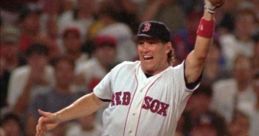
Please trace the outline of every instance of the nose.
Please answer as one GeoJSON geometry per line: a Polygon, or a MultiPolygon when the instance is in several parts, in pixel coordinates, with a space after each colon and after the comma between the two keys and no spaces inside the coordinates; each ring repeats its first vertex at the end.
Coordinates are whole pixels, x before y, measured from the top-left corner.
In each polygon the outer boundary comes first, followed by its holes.
{"type": "Polygon", "coordinates": [[[141,50],[145,51],[148,50],[149,46],[148,42],[144,41],[141,45],[140,43],[141,50]]]}

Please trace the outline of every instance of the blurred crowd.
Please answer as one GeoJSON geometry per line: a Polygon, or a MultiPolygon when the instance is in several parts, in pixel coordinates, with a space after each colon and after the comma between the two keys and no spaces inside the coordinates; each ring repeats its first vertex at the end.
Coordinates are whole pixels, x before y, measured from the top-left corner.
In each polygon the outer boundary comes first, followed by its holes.
{"type": "MultiPolygon", "coordinates": [[[[135,36],[139,22],[147,20],[156,20],[165,22],[172,32],[171,40],[173,44],[174,52],[172,65],[176,65],[182,62],[186,56],[193,48],[198,24],[203,12],[203,0],[21,0],[14,0],[10,1],[1,1],[0,32],[0,95],[0,136],[34,136],[36,123],[39,116],[38,109],[54,112],[68,105],[81,96],[91,91],[112,67],[123,61],[133,61],[138,59],[136,51],[135,36]]],[[[258,136],[259,130],[259,0],[226,0],[224,6],[217,11],[216,31],[214,35],[214,41],[208,56],[206,65],[204,69],[202,82],[200,86],[190,99],[177,127],[177,136],[258,136]]],[[[90,115],[65,123],[47,134],[49,136],[100,136],[102,129],[102,110],[90,115]]]]}

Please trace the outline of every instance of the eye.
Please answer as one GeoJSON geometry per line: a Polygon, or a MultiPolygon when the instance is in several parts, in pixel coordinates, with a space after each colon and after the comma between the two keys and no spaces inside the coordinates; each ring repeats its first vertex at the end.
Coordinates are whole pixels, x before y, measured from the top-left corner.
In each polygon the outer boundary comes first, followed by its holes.
{"type": "Polygon", "coordinates": [[[156,44],[157,42],[152,40],[147,42],[150,44],[156,44]]]}
{"type": "Polygon", "coordinates": [[[143,45],[144,43],[144,41],[140,40],[141,41],[137,41],[138,46],[139,45],[143,45]]]}

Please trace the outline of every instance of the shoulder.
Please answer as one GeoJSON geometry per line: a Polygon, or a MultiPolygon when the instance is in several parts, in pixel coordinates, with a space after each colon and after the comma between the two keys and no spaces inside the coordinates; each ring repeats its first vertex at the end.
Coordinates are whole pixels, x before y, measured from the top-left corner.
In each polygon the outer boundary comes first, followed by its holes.
{"type": "Polygon", "coordinates": [[[138,65],[141,63],[138,61],[133,61],[135,62],[129,61],[125,61],[115,66],[112,70],[127,69],[133,69],[138,65]]]}
{"type": "Polygon", "coordinates": [[[125,61],[115,66],[110,72],[110,74],[115,75],[122,75],[129,74],[135,71],[135,70],[140,63],[139,61],[132,62],[128,61],[125,61]]]}
{"type": "Polygon", "coordinates": [[[184,68],[184,62],[185,64],[184,60],[183,62],[175,66],[171,66],[168,68],[172,71],[181,71],[182,70],[183,72],[184,68]]]}

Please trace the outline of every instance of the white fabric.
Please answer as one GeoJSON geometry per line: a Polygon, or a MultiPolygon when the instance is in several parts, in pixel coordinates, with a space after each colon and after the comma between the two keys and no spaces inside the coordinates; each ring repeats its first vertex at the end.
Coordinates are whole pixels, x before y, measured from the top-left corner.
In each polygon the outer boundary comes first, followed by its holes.
{"type": "Polygon", "coordinates": [[[220,41],[222,49],[223,54],[227,62],[227,69],[232,69],[233,64],[235,57],[239,54],[240,54],[244,55],[248,57],[252,57],[253,56],[253,52],[254,46],[253,48],[253,43],[252,41],[248,41],[244,42],[237,39],[234,35],[230,34],[225,34],[220,37],[220,41]]]}
{"type": "MultiPolygon", "coordinates": [[[[30,71],[30,67],[28,66],[23,66],[15,69],[12,73],[10,78],[10,82],[8,88],[8,96],[7,100],[10,108],[12,108],[16,102],[18,98],[22,93],[23,89],[24,88],[27,81],[29,77],[30,71]]],[[[50,83],[48,84],[54,84],[54,71],[52,67],[51,66],[47,66],[45,69],[45,79],[50,83]]],[[[39,91],[45,88],[45,86],[33,86],[32,90],[39,90],[39,91]]],[[[32,91],[30,95],[31,99],[39,93],[41,92],[36,91],[32,91]]]]}
{"type": "Polygon", "coordinates": [[[72,11],[68,11],[60,15],[58,22],[58,25],[59,33],[62,34],[64,30],[68,27],[75,27],[79,28],[81,35],[82,41],[85,40],[86,35],[89,27],[93,22],[93,18],[89,17],[91,18],[87,18],[81,19],[81,18],[77,20],[73,19],[73,13],[72,11]]]}
{"type": "Polygon", "coordinates": [[[76,73],[77,75],[80,74],[80,75],[82,74],[84,78],[85,82],[85,84],[88,84],[91,80],[92,79],[99,79],[101,80],[107,73],[106,71],[101,65],[96,58],[93,58],[89,59],[89,60],[82,63],[78,65],[76,69],[76,73]]]}
{"type": "Polygon", "coordinates": [[[241,92],[238,92],[237,84],[235,80],[233,79],[228,79],[224,80],[221,80],[217,82],[213,85],[213,89],[212,108],[214,109],[224,117],[228,123],[230,123],[233,115],[234,108],[236,108],[239,110],[240,110],[246,114],[250,114],[250,110],[246,110],[242,107],[247,107],[243,105],[253,105],[253,102],[254,104],[256,100],[255,95],[253,91],[251,86],[247,87],[246,89],[241,92]]]}
{"type": "Polygon", "coordinates": [[[184,74],[184,63],[181,64],[175,67],[169,67],[163,71],[147,79],[140,66],[140,61],[134,62],[124,62],[118,65],[108,73],[100,83],[94,88],[94,93],[98,98],[112,100],[108,108],[104,111],[103,120],[104,131],[103,136],[121,136],[123,135],[128,136],[132,135],[143,136],[173,136],[179,119],[193,90],[195,90],[198,86],[198,85],[192,90],[187,89],[185,85],[184,74]],[[166,110],[161,111],[162,107],[168,105],[166,110]],[[126,102],[127,98],[129,98],[129,103],[126,102]]]}
{"type": "Polygon", "coordinates": [[[88,61],[89,59],[88,55],[84,53],[81,53],[80,57],[75,60],[75,63],[76,67],[77,67],[82,64],[88,61]]]}

